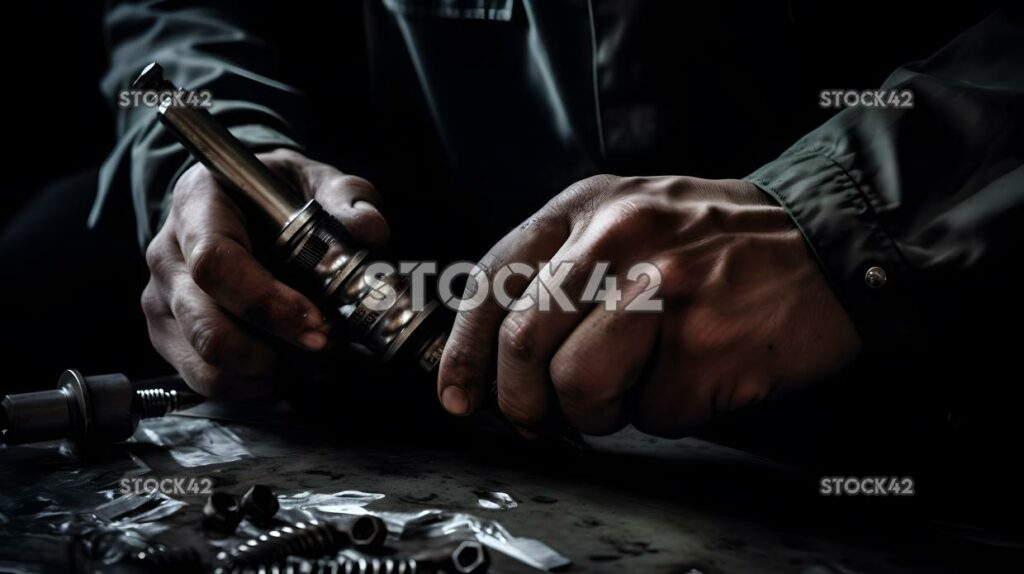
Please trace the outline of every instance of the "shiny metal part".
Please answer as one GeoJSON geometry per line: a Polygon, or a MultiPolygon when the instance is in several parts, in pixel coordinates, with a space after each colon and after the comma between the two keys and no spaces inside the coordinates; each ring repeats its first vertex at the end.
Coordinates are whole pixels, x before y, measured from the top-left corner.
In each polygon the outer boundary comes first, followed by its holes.
{"type": "MultiPolygon", "coordinates": [[[[178,105],[169,100],[159,107],[159,120],[241,201],[257,209],[276,230],[275,244],[283,261],[301,274],[317,293],[321,301],[338,310],[345,332],[350,340],[365,346],[384,362],[409,361],[430,372],[437,367],[437,350],[427,344],[449,329],[449,322],[426,320],[437,313],[439,307],[436,303],[414,310],[406,278],[399,274],[379,276],[369,270],[368,252],[351,240],[340,222],[328,213],[314,200],[306,201],[286,182],[275,174],[236,138],[204,109],[178,105]],[[390,304],[382,304],[382,293],[386,288],[394,289],[396,296],[390,304]]],[[[156,63],[148,65],[132,86],[141,90],[174,90],[175,86],[164,78],[161,67],[156,63]]]]}
{"type": "Polygon", "coordinates": [[[187,391],[163,388],[137,388],[128,378],[121,374],[111,374],[86,377],[76,370],[66,370],[60,377],[57,388],[52,390],[7,395],[0,404],[0,427],[3,431],[3,442],[10,445],[64,439],[69,439],[77,443],[98,443],[123,441],[132,436],[140,420],[160,417],[186,406],[198,403],[202,399],[197,395],[187,391]]]}

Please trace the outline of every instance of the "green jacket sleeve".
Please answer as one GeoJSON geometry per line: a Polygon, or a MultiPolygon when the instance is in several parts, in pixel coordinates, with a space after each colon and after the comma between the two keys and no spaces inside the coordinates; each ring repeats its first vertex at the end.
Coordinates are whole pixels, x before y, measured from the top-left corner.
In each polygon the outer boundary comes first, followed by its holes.
{"type": "MultiPolygon", "coordinates": [[[[247,17],[253,7],[239,1],[193,2],[152,0],[109,3],[103,20],[110,50],[110,66],[100,86],[110,102],[116,102],[118,92],[127,88],[146,64],[154,60],[162,65],[169,80],[186,89],[211,91],[213,104],[211,110],[240,140],[258,150],[285,146],[298,149],[304,123],[302,94],[292,87],[274,79],[278,59],[273,49],[253,35],[247,17]]],[[[100,170],[98,197],[90,217],[90,226],[97,226],[106,218],[127,210],[113,208],[116,202],[131,203],[136,222],[138,242],[144,247],[159,228],[175,180],[191,162],[187,152],[158,121],[155,108],[116,108],[117,145],[100,170]]]]}
{"type": "Polygon", "coordinates": [[[973,324],[971,314],[1020,307],[1019,296],[1001,295],[1007,272],[1015,263],[1024,225],[1024,25],[1019,12],[1001,11],[980,22],[926,60],[898,68],[885,82],[883,88],[913,92],[913,108],[849,107],[801,139],[777,159],[746,177],[786,208],[805,237],[833,289],[857,327],[870,354],[904,358],[933,347],[936,337],[946,338],[951,349],[975,336],[959,328],[973,324]]]}

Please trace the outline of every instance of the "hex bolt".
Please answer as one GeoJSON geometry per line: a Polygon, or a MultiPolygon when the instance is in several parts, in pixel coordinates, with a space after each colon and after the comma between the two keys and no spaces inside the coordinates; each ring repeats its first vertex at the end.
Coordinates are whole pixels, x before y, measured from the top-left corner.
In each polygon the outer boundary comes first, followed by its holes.
{"type": "Polygon", "coordinates": [[[278,499],[275,493],[268,485],[256,484],[251,487],[244,495],[241,502],[241,509],[244,516],[254,523],[260,525],[265,525],[269,524],[277,513],[280,507],[278,499]]]}
{"type": "Polygon", "coordinates": [[[427,549],[415,554],[411,557],[420,567],[420,571],[439,571],[451,574],[481,574],[488,571],[490,560],[487,548],[477,540],[465,540],[434,548],[427,549]]]}
{"type": "Polygon", "coordinates": [[[202,524],[204,529],[211,533],[224,536],[229,535],[234,532],[241,520],[242,516],[238,501],[235,496],[225,492],[218,491],[211,494],[204,506],[202,524]]]}
{"type": "Polygon", "coordinates": [[[331,521],[333,527],[344,533],[348,538],[350,546],[363,550],[377,550],[383,545],[387,535],[387,527],[383,520],[379,517],[368,515],[357,516],[351,515],[344,518],[336,518],[331,521]]]}

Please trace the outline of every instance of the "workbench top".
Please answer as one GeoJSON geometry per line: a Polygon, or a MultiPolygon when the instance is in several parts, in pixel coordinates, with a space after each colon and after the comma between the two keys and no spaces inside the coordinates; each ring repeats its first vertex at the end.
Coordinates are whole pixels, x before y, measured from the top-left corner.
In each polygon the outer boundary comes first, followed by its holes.
{"type": "MultiPolygon", "coordinates": [[[[437,508],[497,521],[515,535],[540,540],[572,561],[568,571],[705,573],[736,572],[793,572],[809,574],[860,572],[944,572],[929,559],[929,540],[911,519],[876,517],[817,494],[817,478],[786,466],[697,439],[670,441],[651,438],[629,430],[610,437],[589,440],[593,450],[583,455],[521,449],[498,443],[494,447],[430,441],[361,440],[350,436],[331,437],[278,425],[213,421],[206,416],[220,416],[208,407],[194,414],[143,422],[133,441],[84,456],[55,443],[0,449],[0,571],[64,571],[67,524],[120,496],[121,478],[169,477],[206,479],[216,487],[240,495],[253,483],[269,484],[282,496],[337,493],[348,489],[384,495],[366,506],[368,510],[409,512],[437,508]],[[494,492],[506,493],[519,504],[506,510],[481,507],[480,496],[494,492]]],[[[199,527],[203,494],[185,493],[174,498],[186,503],[174,512],[144,524],[123,522],[169,545],[190,544],[214,551],[199,527]]],[[[494,551],[492,572],[532,572],[537,570],[494,551]]]]}

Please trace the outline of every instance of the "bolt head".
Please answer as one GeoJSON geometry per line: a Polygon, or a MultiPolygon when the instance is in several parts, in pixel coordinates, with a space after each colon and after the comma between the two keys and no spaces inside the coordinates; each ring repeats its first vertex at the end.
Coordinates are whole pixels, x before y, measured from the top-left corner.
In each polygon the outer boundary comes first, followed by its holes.
{"type": "Polygon", "coordinates": [[[202,526],[209,532],[222,535],[229,535],[234,532],[240,522],[242,517],[238,501],[235,496],[225,492],[218,491],[211,494],[203,508],[203,515],[202,526]]]}
{"type": "Polygon", "coordinates": [[[248,518],[259,524],[267,523],[276,515],[280,507],[278,499],[272,488],[267,485],[257,484],[251,487],[242,498],[241,505],[241,509],[244,515],[248,518]]]}
{"type": "Polygon", "coordinates": [[[478,574],[486,571],[489,564],[489,555],[485,547],[479,541],[462,541],[455,549],[452,554],[452,563],[455,571],[461,574],[478,574]]]}

